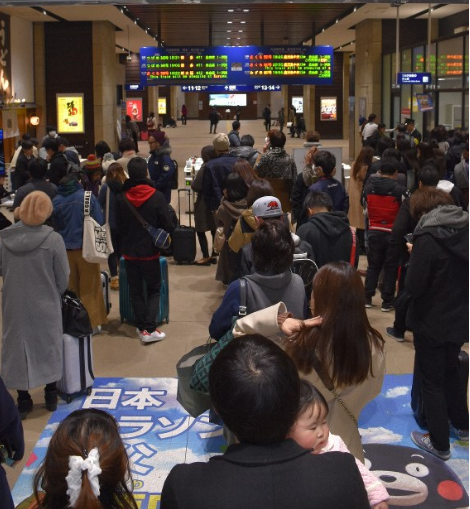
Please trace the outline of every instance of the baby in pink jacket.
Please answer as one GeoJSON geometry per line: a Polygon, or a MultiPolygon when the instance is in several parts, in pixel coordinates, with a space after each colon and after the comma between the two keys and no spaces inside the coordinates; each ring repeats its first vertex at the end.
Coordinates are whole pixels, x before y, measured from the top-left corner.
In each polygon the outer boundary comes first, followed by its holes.
{"type": "MultiPolygon", "coordinates": [[[[299,412],[296,421],[292,427],[288,437],[293,439],[301,446],[307,449],[313,449],[312,454],[321,454],[332,451],[350,453],[346,445],[339,436],[331,434],[326,420],[328,412],[328,405],[323,396],[311,383],[306,380],[301,379],[299,412]]],[[[356,459],[357,465],[365,486],[371,508],[376,509],[388,509],[388,503],[389,495],[380,480],[368,470],[363,463],[356,459]]]]}

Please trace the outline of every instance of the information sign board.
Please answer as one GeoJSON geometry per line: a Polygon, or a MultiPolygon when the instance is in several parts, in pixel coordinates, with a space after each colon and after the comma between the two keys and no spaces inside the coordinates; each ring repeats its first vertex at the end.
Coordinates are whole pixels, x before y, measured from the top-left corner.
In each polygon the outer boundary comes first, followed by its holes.
{"type": "Polygon", "coordinates": [[[216,47],[143,47],[140,51],[140,78],[142,86],[157,85],[193,85],[197,84],[212,85],[259,85],[263,86],[290,84],[332,85],[333,69],[333,48],[329,46],[276,46],[268,47],[246,46],[235,47],[218,46],[216,47]]]}
{"type": "Polygon", "coordinates": [[[407,72],[398,73],[397,83],[402,85],[406,84],[427,85],[431,85],[431,73],[407,72]]]}

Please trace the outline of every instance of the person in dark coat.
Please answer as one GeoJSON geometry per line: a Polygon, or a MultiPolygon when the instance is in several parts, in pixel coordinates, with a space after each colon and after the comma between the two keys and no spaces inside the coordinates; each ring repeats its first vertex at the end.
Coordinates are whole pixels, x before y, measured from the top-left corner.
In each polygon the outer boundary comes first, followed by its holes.
{"type": "Polygon", "coordinates": [[[405,284],[411,295],[411,302],[407,317],[407,324],[414,334],[415,357],[415,377],[418,372],[421,377],[421,396],[429,433],[412,432],[412,440],[419,447],[444,460],[448,460],[451,456],[449,437],[451,432],[458,440],[468,440],[469,416],[465,391],[460,379],[459,354],[462,346],[469,336],[469,214],[452,204],[451,196],[441,191],[430,188],[416,191],[410,199],[411,215],[419,222],[414,232],[410,262],[405,284]]]}
{"type": "Polygon", "coordinates": [[[245,508],[270,509],[277,507],[304,509],[315,507],[329,507],[337,509],[365,509],[370,507],[364,485],[352,455],[335,452],[314,456],[310,450],[302,448],[291,439],[285,438],[294,422],[299,398],[299,377],[295,365],[279,346],[260,335],[247,335],[235,339],[217,356],[210,370],[209,380],[211,399],[226,428],[235,435],[237,442],[229,446],[223,455],[214,456],[206,463],[181,464],[173,467],[164,483],[161,498],[161,509],[226,509],[245,508]]]}
{"type": "Polygon", "coordinates": [[[206,204],[213,213],[217,211],[221,202],[225,181],[227,176],[232,170],[234,165],[239,158],[229,152],[230,143],[228,137],[225,133],[218,133],[213,140],[213,146],[217,153],[217,157],[208,161],[203,177],[202,192],[206,204]]]}
{"type": "Polygon", "coordinates": [[[217,129],[217,125],[219,121],[220,117],[215,107],[214,107],[209,114],[210,126],[210,134],[212,134],[212,133],[216,134],[217,129]]]}
{"type": "Polygon", "coordinates": [[[60,150],[59,147],[59,141],[55,138],[49,138],[44,141],[43,146],[46,152],[48,159],[50,163],[49,169],[46,177],[49,181],[58,186],[62,178],[66,176],[68,165],[68,160],[60,150]]]}
{"type": "Polygon", "coordinates": [[[155,131],[148,137],[148,142],[150,150],[150,156],[148,160],[148,166],[150,177],[153,181],[157,189],[164,194],[167,203],[170,203],[172,186],[175,179],[175,166],[171,157],[172,150],[164,131],[155,131]]]}
{"type": "Polygon", "coordinates": [[[12,174],[12,182],[14,190],[16,190],[26,184],[30,177],[28,169],[29,162],[34,158],[33,152],[34,144],[30,141],[23,141],[21,144],[22,149],[20,153],[16,162],[16,166],[14,171],[12,174]]]}
{"type": "MultiPolygon", "coordinates": [[[[347,214],[341,211],[333,211],[331,198],[326,193],[315,191],[310,191],[307,195],[304,202],[304,207],[309,217],[308,221],[301,226],[297,231],[297,235],[304,241],[308,243],[312,248],[315,262],[319,268],[330,262],[337,261],[341,261],[350,262],[352,246],[352,235],[347,214]]],[[[356,249],[355,262],[355,266],[357,267],[359,256],[359,249],[356,249]]]]}
{"type": "Polygon", "coordinates": [[[207,145],[201,149],[201,157],[204,163],[199,170],[191,184],[191,188],[197,195],[194,205],[194,218],[196,231],[202,254],[202,258],[194,263],[198,266],[206,266],[217,263],[214,251],[209,256],[209,249],[205,231],[210,231],[213,245],[216,228],[214,216],[206,205],[202,192],[202,185],[205,168],[205,163],[217,156],[213,145],[207,145]]]}
{"type": "MultiPolygon", "coordinates": [[[[8,392],[1,377],[0,378],[0,443],[9,445],[13,460],[18,461],[23,458],[25,446],[23,429],[19,414],[13,399],[8,392]]],[[[14,504],[11,495],[10,490],[4,469],[0,465],[0,507],[3,509],[14,509],[14,504]]]]}
{"type": "Polygon", "coordinates": [[[138,335],[142,342],[147,343],[163,340],[167,335],[157,329],[156,319],[160,304],[161,273],[159,259],[160,253],[153,243],[153,239],[131,211],[128,202],[137,209],[142,218],[155,228],[161,228],[170,233],[174,230],[170,216],[167,203],[163,194],[154,187],[152,181],[148,179],[147,163],[142,157],[133,157],[128,164],[129,179],[125,181],[122,188],[123,192],[117,195],[117,226],[121,234],[122,243],[121,248],[126,264],[126,271],[129,287],[131,301],[135,315],[138,335]],[[144,281],[147,285],[144,291],[144,281]]]}
{"type": "Polygon", "coordinates": [[[231,147],[229,152],[239,158],[246,159],[250,164],[253,169],[258,159],[261,155],[260,153],[254,146],[255,141],[252,135],[246,134],[248,135],[243,135],[240,139],[240,145],[236,147],[231,147]]]}

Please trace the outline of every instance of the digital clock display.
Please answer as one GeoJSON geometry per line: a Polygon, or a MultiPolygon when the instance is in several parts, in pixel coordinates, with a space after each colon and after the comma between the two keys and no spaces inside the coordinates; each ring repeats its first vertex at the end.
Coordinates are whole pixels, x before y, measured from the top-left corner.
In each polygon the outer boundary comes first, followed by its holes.
{"type": "Polygon", "coordinates": [[[331,46],[295,46],[261,47],[252,46],[234,47],[169,47],[165,48],[145,47],[140,49],[140,72],[142,86],[161,85],[183,85],[203,83],[207,85],[254,85],[262,82],[265,86],[274,83],[278,85],[286,84],[325,85],[332,83],[333,61],[333,50],[331,46]]]}

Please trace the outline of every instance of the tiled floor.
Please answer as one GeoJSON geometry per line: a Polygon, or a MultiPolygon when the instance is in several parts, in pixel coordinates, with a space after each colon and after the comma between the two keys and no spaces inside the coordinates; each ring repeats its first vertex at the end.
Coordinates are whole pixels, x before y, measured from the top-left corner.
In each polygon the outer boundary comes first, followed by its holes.
{"type": "MultiPolygon", "coordinates": [[[[112,307],[108,324],[104,325],[102,333],[93,338],[95,370],[95,375],[101,377],[162,377],[175,376],[175,364],[184,352],[206,340],[208,336],[208,325],[212,314],[218,306],[224,291],[221,283],[214,281],[215,266],[174,265],[170,258],[169,269],[170,293],[170,323],[161,327],[168,337],[162,342],[143,345],[136,335],[135,328],[120,322],[118,292],[111,292],[112,307]]],[[[411,336],[403,343],[399,343],[385,335],[385,328],[393,324],[393,313],[383,313],[378,306],[367,311],[371,324],[385,336],[387,357],[387,372],[391,374],[411,373],[413,367],[414,351],[411,336]]],[[[211,143],[212,137],[208,132],[209,122],[189,120],[188,125],[166,130],[173,148],[173,156],[179,163],[180,183],[184,183],[183,170],[185,160],[200,152],[201,147],[211,143]]],[[[8,477],[13,486],[50,415],[44,405],[42,387],[31,391],[35,405],[33,411],[23,423],[27,445],[25,459],[14,470],[8,469],[8,477]]],[[[252,134],[256,141],[255,147],[261,148],[265,137],[262,120],[254,121],[242,121],[241,134],[252,134]]],[[[324,140],[324,147],[343,145],[343,153],[348,154],[348,140],[324,140]]],[[[303,144],[303,140],[289,138],[286,147],[288,151],[303,144]]],[[[219,125],[218,132],[228,132],[231,128],[230,122],[222,121],[219,125]]],[[[148,152],[147,142],[140,142],[141,154],[145,156],[148,152]]],[[[173,191],[172,202],[176,209],[177,193],[173,191]]],[[[366,260],[361,256],[361,267],[365,266],[366,260]]],[[[378,296],[374,304],[380,304],[378,296]]]]}

